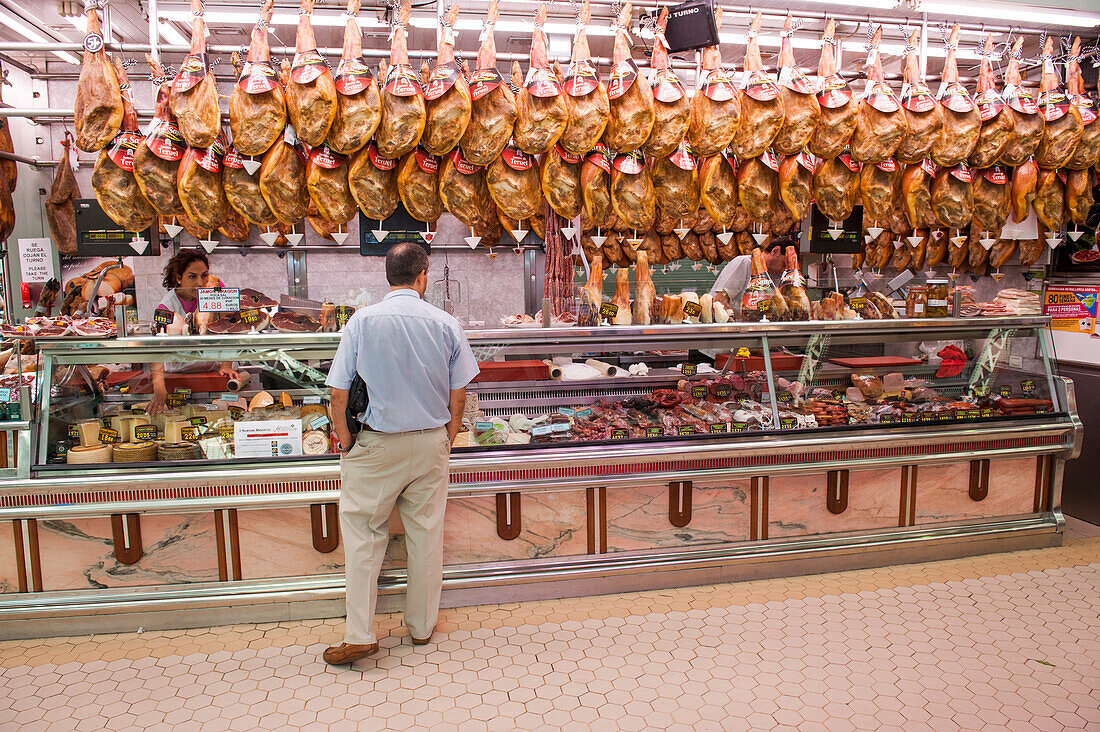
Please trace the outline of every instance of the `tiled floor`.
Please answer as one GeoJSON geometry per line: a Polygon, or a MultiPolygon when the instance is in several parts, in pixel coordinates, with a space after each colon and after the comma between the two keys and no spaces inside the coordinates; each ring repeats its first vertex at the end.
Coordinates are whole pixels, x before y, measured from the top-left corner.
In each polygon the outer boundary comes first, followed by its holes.
{"type": "Polygon", "coordinates": [[[750,729],[1029,730],[1100,729],[1100,540],[1092,526],[1072,524],[1064,547],[918,565],[604,597],[445,610],[435,643],[411,647],[398,615],[379,618],[383,650],[351,669],[330,669],[318,657],[326,645],[340,640],[342,621],[312,621],[194,630],[0,643],[0,730],[135,729],[411,729],[750,729]]]}

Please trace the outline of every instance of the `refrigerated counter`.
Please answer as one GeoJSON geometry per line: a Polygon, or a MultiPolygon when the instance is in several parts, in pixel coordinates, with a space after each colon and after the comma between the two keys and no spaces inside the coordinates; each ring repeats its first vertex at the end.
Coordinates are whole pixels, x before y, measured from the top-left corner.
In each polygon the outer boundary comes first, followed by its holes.
{"type": "MultiPolygon", "coordinates": [[[[1071,383],[1056,374],[1042,317],[490,330],[467,333],[478,360],[523,381],[479,381],[471,386],[467,434],[453,452],[445,537],[445,606],[601,593],[817,572],[1054,545],[1061,542],[1060,490],[1064,464],[1079,452],[1081,432],[1071,383]],[[553,359],[617,365],[619,373],[572,381],[500,367],[500,361],[541,365],[553,359]],[[628,365],[643,363],[649,372],[629,374],[628,365]],[[719,353],[717,370],[702,353],[719,353]]],[[[0,490],[0,637],[189,626],[342,615],[343,553],[338,524],[339,459],[315,435],[326,433],[324,376],[340,334],[262,334],[238,336],[153,337],[43,344],[34,417],[17,437],[27,457],[0,490]],[[254,376],[245,393],[174,393],[167,418],[144,415],[149,363],[166,363],[169,372],[208,361],[233,361],[254,376]],[[298,425],[301,441],[263,456],[243,447],[238,430],[265,418],[298,425]],[[101,429],[113,447],[98,450],[92,432],[101,429]]],[[[397,608],[405,580],[402,529],[396,516],[381,581],[381,610],[397,608]]]]}

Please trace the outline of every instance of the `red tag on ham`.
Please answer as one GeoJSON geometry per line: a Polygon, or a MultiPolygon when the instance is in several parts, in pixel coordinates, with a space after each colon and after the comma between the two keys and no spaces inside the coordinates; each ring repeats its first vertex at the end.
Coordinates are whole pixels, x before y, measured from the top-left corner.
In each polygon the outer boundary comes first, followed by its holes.
{"type": "Polygon", "coordinates": [[[564,149],[561,145],[556,143],[555,146],[555,151],[562,160],[569,164],[578,164],[582,162],[583,156],[570,153],[564,149]]]}
{"type": "Polygon", "coordinates": [[[785,66],[780,69],[778,81],[780,85],[785,87],[792,91],[802,94],[811,94],[815,92],[812,84],[806,74],[796,67],[785,66]]]}
{"type": "Polygon", "coordinates": [[[609,99],[616,99],[625,94],[636,80],[638,75],[637,68],[632,59],[628,59],[618,63],[613,69],[609,77],[607,87],[608,95],[609,99]]]}
{"type": "Polygon", "coordinates": [[[852,158],[850,152],[844,151],[839,157],[842,163],[852,172],[859,172],[860,168],[859,163],[852,158]]]}
{"type": "Polygon", "coordinates": [[[676,150],[669,158],[672,163],[681,169],[687,171],[697,170],[697,164],[691,153],[690,146],[686,140],[682,140],[676,150]]]}
{"type": "Polygon", "coordinates": [[[780,162],[777,156],[770,150],[765,150],[760,157],[760,161],[770,168],[774,171],[778,172],[780,166],[780,162]]]}
{"type": "Polygon", "coordinates": [[[234,147],[229,146],[224,154],[222,162],[225,168],[238,169],[242,169],[244,168],[242,156],[239,153],[234,147]]]}
{"type": "Polygon", "coordinates": [[[887,114],[893,113],[899,109],[900,105],[891,88],[885,82],[875,82],[864,100],[877,111],[887,114]]]}
{"type": "MultiPolygon", "coordinates": [[[[701,90],[705,96],[714,101],[722,102],[730,100],[736,95],[736,88],[730,73],[723,69],[715,69],[710,72],[705,81],[701,90]]],[[[778,91],[776,88],[776,93],[778,96],[778,91]]]]}
{"type": "Polygon", "coordinates": [[[821,84],[821,88],[817,96],[819,104],[823,107],[831,109],[841,108],[852,99],[852,92],[847,82],[837,73],[824,79],[821,84]]]}
{"type": "Polygon", "coordinates": [[[214,142],[211,146],[203,150],[193,149],[196,156],[196,161],[200,167],[212,173],[218,173],[222,168],[222,160],[225,149],[220,139],[214,142]]]}
{"type": "Polygon", "coordinates": [[[590,60],[584,59],[570,64],[567,70],[564,86],[565,92],[569,95],[575,97],[585,96],[595,90],[599,84],[599,78],[595,67],[590,60]]]}
{"type": "Polygon", "coordinates": [[[936,169],[932,161],[928,159],[923,159],[920,164],[920,168],[930,177],[934,177],[936,173],[936,169]]]}
{"type": "Polygon", "coordinates": [[[163,160],[170,161],[176,161],[182,158],[186,150],[186,144],[177,126],[166,120],[154,118],[150,126],[146,139],[147,146],[151,152],[163,160]]]}
{"type": "Polygon", "coordinates": [[[876,164],[877,169],[890,173],[897,171],[897,164],[893,157],[888,157],[876,164]]]}
{"type": "Polygon", "coordinates": [[[429,174],[434,174],[438,172],[439,166],[439,159],[421,148],[418,147],[414,152],[416,161],[423,172],[429,174]]]}
{"type": "Polygon", "coordinates": [[[972,181],[972,173],[968,166],[961,164],[950,170],[950,174],[952,175],[962,182],[971,183],[972,181]]]}
{"type": "Polygon", "coordinates": [[[1003,185],[1008,183],[1009,179],[1004,169],[1000,166],[996,166],[983,170],[982,174],[985,179],[994,184],[1003,185]]]}
{"type": "Polygon", "coordinates": [[[924,82],[915,82],[917,83],[904,85],[901,96],[901,103],[907,110],[917,113],[923,113],[931,110],[936,106],[936,101],[929,87],[924,82]]]}
{"type": "Polygon", "coordinates": [[[296,53],[291,67],[290,79],[296,83],[301,84],[308,84],[321,76],[328,67],[323,57],[315,49],[307,51],[296,53]]]}
{"type": "Polygon", "coordinates": [[[554,73],[548,68],[535,68],[530,68],[526,78],[525,85],[528,93],[535,97],[544,98],[551,98],[556,97],[561,94],[561,88],[554,73]]]}
{"type": "Polygon", "coordinates": [[[108,146],[106,151],[110,159],[121,169],[132,172],[134,155],[142,139],[141,135],[134,131],[120,131],[108,146]]]}
{"type": "Polygon", "coordinates": [[[245,62],[237,86],[243,91],[250,94],[256,94],[265,93],[273,90],[279,86],[278,77],[270,62],[263,61],[257,62],[245,62]]]}
{"type": "Polygon", "coordinates": [[[1097,118],[1096,107],[1095,103],[1091,98],[1081,95],[1074,95],[1070,101],[1077,109],[1082,118],[1083,124],[1088,125],[1092,124],[1097,118]]]}
{"type": "Polygon", "coordinates": [[[994,89],[989,89],[984,92],[975,100],[978,107],[981,118],[983,122],[993,119],[1004,108],[1005,104],[1004,100],[998,92],[994,89]]]}
{"type": "Polygon", "coordinates": [[[1069,110],[1070,106],[1070,102],[1066,94],[1061,90],[1052,90],[1054,91],[1040,93],[1038,104],[1040,110],[1047,122],[1055,121],[1063,117],[1069,110]]]}
{"type": "Polygon", "coordinates": [[[449,155],[456,169],[463,175],[470,175],[479,172],[482,168],[471,163],[463,156],[460,149],[457,148],[449,155]]]}
{"type": "Polygon", "coordinates": [[[803,168],[812,173],[816,171],[819,159],[811,153],[807,151],[798,154],[797,161],[803,168]]]}
{"type": "Polygon", "coordinates": [[[369,87],[374,75],[370,68],[358,59],[342,59],[337,69],[334,81],[337,92],[345,96],[353,96],[360,93],[369,87]]]}
{"type": "Polygon", "coordinates": [[[975,104],[967,90],[959,82],[952,82],[941,87],[939,97],[941,104],[948,109],[952,111],[960,114],[969,112],[974,109],[975,104]]]}
{"type": "MultiPolygon", "coordinates": [[[[745,87],[745,94],[757,101],[770,101],[776,99],[780,94],[780,90],[774,81],[764,71],[754,71],[750,76],[745,87]]],[[[722,101],[713,97],[709,97],[718,101],[722,101]]]]}
{"type": "Polygon", "coordinates": [[[458,77],[459,72],[457,67],[452,64],[442,64],[436,66],[429,77],[428,82],[424,89],[424,95],[425,99],[431,101],[441,97],[452,88],[458,77]]]}
{"type": "Polygon", "coordinates": [[[192,55],[186,56],[173,82],[172,87],[173,91],[178,93],[188,91],[199,83],[207,75],[207,66],[205,54],[192,55]]]}
{"type": "Polygon", "coordinates": [[[672,69],[665,68],[654,71],[651,80],[651,86],[654,98],[663,103],[673,103],[683,98],[686,92],[680,79],[672,69]]]}
{"type": "Polygon", "coordinates": [[[335,169],[344,163],[347,157],[334,151],[325,143],[309,149],[309,158],[311,162],[325,169],[335,169]]]}
{"type": "Polygon", "coordinates": [[[479,69],[474,72],[470,80],[469,87],[472,99],[476,101],[484,97],[503,83],[503,78],[495,68],[488,68],[486,69],[479,69]]]}
{"type": "Polygon", "coordinates": [[[410,97],[423,93],[419,77],[409,65],[399,64],[389,68],[385,84],[385,90],[397,97],[410,97]]]}
{"type": "Polygon", "coordinates": [[[371,162],[378,170],[387,171],[393,170],[396,167],[397,161],[380,155],[374,142],[368,143],[368,155],[371,162]]]}
{"type": "Polygon", "coordinates": [[[613,167],[620,172],[626,174],[638,174],[644,169],[645,159],[644,154],[640,151],[634,151],[629,153],[625,153],[617,156],[613,162],[613,167]]]}
{"type": "Polygon", "coordinates": [[[535,165],[535,161],[534,157],[521,151],[510,141],[501,154],[501,157],[508,166],[514,170],[523,172],[530,169],[535,165]]]}
{"type": "Polygon", "coordinates": [[[611,173],[611,162],[609,152],[606,146],[602,143],[598,143],[591,152],[589,152],[586,159],[606,172],[611,173]]]}
{"type": "Polygon", "coordinates": [[[1015,111],[1024,114],[1039,114],[1039,109],[1030,90],[1009,84],[1005,86],[1002,96],[1007,104],[1015,111]]]}

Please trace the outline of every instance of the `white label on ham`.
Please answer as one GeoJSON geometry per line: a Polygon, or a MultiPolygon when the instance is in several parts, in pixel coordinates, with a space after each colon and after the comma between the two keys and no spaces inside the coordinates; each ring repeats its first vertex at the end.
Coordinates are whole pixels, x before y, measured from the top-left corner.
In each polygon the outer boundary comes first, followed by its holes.
{"type": "Polygon", "coordinates": [[[565,91],[569,96],[578,97],[584,96],[595,90],[599,85],[599,78],[594,65],[587,58],[570,64],[567,71],[564,86],[565,91]]]}
{"type": "Polygon", "coordinates": [[[309,150],[309,158],[311,162],[325,169],[333,170],[341,166],[347,158],[344,155],[337,153],[330,148],[325,142],[309,150]]]}
{"type": "Polygon", "coordinates": [[[583,156],[579,155],[575,155],[565,150],[561,145],[556,143],[555,146],[555,150],[558,156],[565,162],[572,165],[578,164],[582,162],[583,156]]]}
{"type": "Polygon", "coordinates": [[[908,110],[915,113],[921,113],[930,111],[936,107],[936,101],[929,87],[924,82],[915,82],[917,83],[903,85],[901,96],[901,104],[908,110]]]}
{"type": "Polygon", "coordinates": [[[811,94],[815,92],[812,84],[806,74],[796,67],[789,66],[785,66],[780,69],[778,81],[780,85],[785,87],[792,91],[803,94],[811,94]]]}
{"type": "Polygon", "coordinates": [[[394,96],[403,97],[415,96],[423,93],[419,77],[409,65],[399,64],[389,68],[385,84],[385,90],[394,96]]]}
{"type": "Polygon", "coordinates": [[[609,99],[613,100],[619,98],[627,92],[636,80],[638,75],[638,70],[632,59],[627,59],[616,64],[609,77],[607,87],[609,99]]]}
{"type": "Polygon", "coordinates": [[[110,159],[121,169],[132,172],[134,155],[142,139],[141,135],[134,131],[120,131],[108,146],[106,151],[110,159]]]}
{"type": "Polygon", "coordinates": [[[1004,100],[996,90],[991,88],[980,94],[975,101],[978,107],[981,119],[983,122],[991,120],[999,114],[1005,105],[1004,100]]]}
{"type": "Polygon", "coordinates": [[[697,170],[697,164],[691,153],[690,147],[686,139],[681,141],[676,150],[670,157],[670,161],[679,168],[686,171],[697,170]]]}
{"type": "Polygon", "coordinates": [[[653,71],[651,82],[651,87],[655,99],[665,104],[677,102],[687,94],[683,85],[676,73],[672,69],[666,68],[653,71]]]}
{"type": "Polygon", "coordinates": [[[387,171],[393,170],[396,166],[397,161],[380,155],[374,142],[371,142],[368,146],[368,155],[371,162],[378,170],[387,171]]]}
{"type": "Polygon", "coordinates": [[[501,85],[503,78],[495,68],[488,68],[475,70],[470,80],[469,86],[472,99],[476,101],[484,97],[501,85]]]}
{"type": "Polygon", "coordinates": [[[205,54],[193,54],[187,56],[181,65],[180,69],[172,83],[172,90],[177,93],[188,91],[199,83],[207,75],[207,66],[205,54]]]}
{"type": "Polygon", "coordinates": [[[875,82],[871,84],[867,94],[865,100],[870,106],[880,112],[887,114],[893,113],[899,109],[900,105],[891,88],[885,82],[875,82]]]}
{"type": "Polygon", "coordinates": [[[1084,125],[1089,125],[1097,119],[1096,106],[1094,101],[1088,97],[1081,95],[1073,95],[1071,102],[1077,109],[1081,116],[1084,125]]]}
{"type": "Polygon", "coordinates": [[[146,144],[150,151],[163,160],[170,162],[180,160],[186,151],[186,146],[181,133],[176,125],[166,120],[155,118],[149,128],[146,138],[146,144]]]}
{"type": "Polygon", "coordinates": [[[328,69],[327,63],[317,50],[313,49],[295,54],[291,68],[290,79],[299,84],[307,84],[316,80],[328,69]]]}
{"type": "Polygon", "coordinates": [[[972,176],[970,168],[964,164],[961,164],[949,170],[952,175],[962,182],[971,183],[972,181],[972,176]]]}
{"type": "Polygon", "coordinates": [[[448,63],[437,65],[433,70],[424,89],[424,96],[426,100],[432,101],[441,97],[452,88],[458,77],[459,72],[456,66],[448,63]]]}
{"type": "Polygon", "coordinates": [[[337,92],[345,96],[353,96],[360,93],[369,87],[374,78],[373,72],[360,59],[342,59],[335,74],[334,81],[337,92]]]}
{"type": "Polygon", "coordinates": [[[483,168],[469,162],[462,154],[460,149],[457,148],[449,155],[457,171],[464,175],[471,175],[478,172],[483,168]]]}
{"type": "Polygon", "coordinates": [[[259,94],[272,91],[279,86],[278,76],[269,61],[259,61],[257,62],[245,62],[237,85],[243,91],[250,94],[259,94]]]}
{"type": "Polygon", "coordinates": [[[778,87],[768,74],[762,71],[754,71],[749,76],[744,89],[746,94],[753,99],[757,101],[770,101],[775,99],[780,95],[780,91],[778,87]]]}
{"type": "Polygon", "coordinates": [[[1055,90],[1041,93],[1039,97],[1038,104],[1040,110],[1047,122],[1051,122],[1060,119],[1069,111],[1070,105],[1069,99],[1062,90],[1057,89],[1055,90]]]}
{"type": "Polygon", "coordinates": [[[938,97],[942,105],[951,111],[962,114],[967,113],[973,110],[975,105],[973,100],[965,88],[958,81],[945,84],[941,84],[938,97]]]}
{"type": "Polygon", "coordinates": [[[439,164],[439,159],[426,151],[418,147],[414,153],[417,164],[424,173],[431,175],[438,172],[439,164]]]}
{"type": "Polygon", "coordinates": [[[985,179],[994,184],[1003,185],[1008,183],[1009,179],[1004,169],[1000,166],[995,166],[982,171],[982,174],[985,179]]]}
{"type": "MultiPolygon", "coordinates": [[[[715,69],[709,73],[703,86],[702,91],[706,97],[714,101],[721,102],[728,101],[736,96],[736,90],[733,79],[729,72],[724,69],[715,69]]],[[[778,89],[776,89],[776,95],[778,95],[778,89]]]]}
{"type": "Polygon", "coordinates": [[[561,94],[561,87],[552,71],[548,68],[540,68],[530,67],[524,84],[529,94],[535,97],[544,98],[553,98],[561,94]]]}
{"type": "Polygon", "coordinates": [[[508,166],[514,170],[522,172],[531,169],[534,165],[534,157],[521,151],[510,142],[501,153],[501,157],[508,166]]]}
{"type": "Polygon", "coordinates": [[[817,96],[819,104],[823,107],[830,109],[834,109],[842,107],[852,99],[852,92],[847,82],[837,73],[826,78],[822,81],[820,90],[817,96]]]}
{"type": "Polygon", "coordinates": [[[1013,84],[1005,85],[1002,95],[1007,104],[1015,111],[1025,114],[1039,114],[1039,109],[1030,90],[1017,86],[1013,84]]]}

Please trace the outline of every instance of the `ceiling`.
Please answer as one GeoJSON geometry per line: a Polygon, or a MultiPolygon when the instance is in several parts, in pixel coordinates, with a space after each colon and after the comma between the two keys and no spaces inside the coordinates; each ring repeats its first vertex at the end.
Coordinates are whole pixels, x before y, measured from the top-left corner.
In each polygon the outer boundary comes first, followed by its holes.
{"type": "MultiPolygon", "coordinates": [[[[883,62],[888,75],[900,74],[904,24],[921,22],[920,13],[902,8],[866,9],[859,5],[886,5],[888,0],[861,0],[857,3],[802,0],[797,4],[806,20],[794,35],[796,63],[808,70],[817,66],[824,15],[837,12],[844,20],[839,23],[837,35],[844,40],[843,71],[856,72],[865,54],[868,12],[884,21],[883,62]]],[[[83,3],[58,0],[0,0],[0,32],[0,42],[29,42],[14,26],[21,20],[49,40],[78,43],[83,35],[62,13],[79,11],[83,3]]],[[[224,3],[211,0],[206,8],[211,46],[246,47],[259,3],[224,3]]],[[[532,0],[502,0],[496,38],[498,53],[528,55],[530,46],[530,27],[537,4],[532,0]]],[[[108,21],[112,38],[123,43],[145,44],[149,42],[149,0],[110,0],[108,21]]],[[[552,4],[548,29],[551,58],[567,59],[576,10],[570,2],[558,0],[552,4]]],[[[342,46],[342,3],[317,0],[314,11],[314,30],[319,47],[336,49],[342,46]]],[[[750,18],[743,7],[741,12],[725,12],[721,31],[732,39],[722,44],[723,62],[741,69],[744,53],[743,39],[750,18]]],[[[775,66],[781,16],[791,4],[765,0],[753,3],[751,8],[774,14],[765,18],[760,39],[766,65],[775,66]]],[[[411,51],[434,51],[436,46],[435,3],[422,1],[422,7],[414,8],[414,26],[409,29],[408,44],[411,51]]],[[[33,51],[2,51],[3,56],[58,78],[75,75],[77,68],[51,52],[33,51]]],[[[610,58],[614,44],[608,30],[613,12],[608,0],[598,0],[592,9],[590,44],[594,56],[610,58]]],[[[382,52],[388,48],[388,10],[376,6],[363,8],[358,16],[365,24],[362,47],[382,52]]],[[[457,47],[460,52],[476,53],[478,32],[487,2],[462,2],[457,47]]],[[[1008,26],[1060,35],[1082,33],[1086,44],[1096,44],[1100,28],[1020,21],[999,23],[994,42],[1004,42],[1008,26]]],[[[976,78],[982,21],[971,16],[960,20],[969,22],[971,30],[964,31],[960,40],[959,65],[963,78],[976,78]]],[[[293,46],[297,13],[296,3],[278,0],[271,46],[293,46]]],[[[942,70],[944,52],[939,23],[954,19],[946,15],[929,13],[927,74],[935,79],[942,70]]],[[[188,2],[159,2],[158,13],[181,38],[190,36],[188,2]]],[[[635,38],[632,55],[640,61],[648,58],[650,43],[647,38],[635,38]]],[[[1035,34],[1025,37],[1024,57],[1037,57],[1039,39],[1035,34]]],[[[1057,21],[1054,10],[1029,5],[1020,7],[1057,21]]],[[[981,5],[989,16],[1001,16],[980,0],[967,0],[972,5],[981,5]]],[[[178,63],[183,53],[161,54],[166,63],[178,63]]],[[[219,74],[229,77],[233,71],[227,62],[217,68],[219,74]]],[[[688,67],[696,62],[694,53],[679,56],[688,67]]],[[[123,52],[124,56],[141,57],[141,52],[123,52]]],[[[508,64],[501,58],[497,64],[503,71],[508,64]]],[[[690,68],[680,75],[690,82],[690,68]]],[[[227,53],[214,53],[215,58],[227,58],[227,53]]],[[[634,9],[633,20],[638,23],[639,11],[634,9]]],[[[328,56],[335,66],[337,52],[328,56]]]]}

